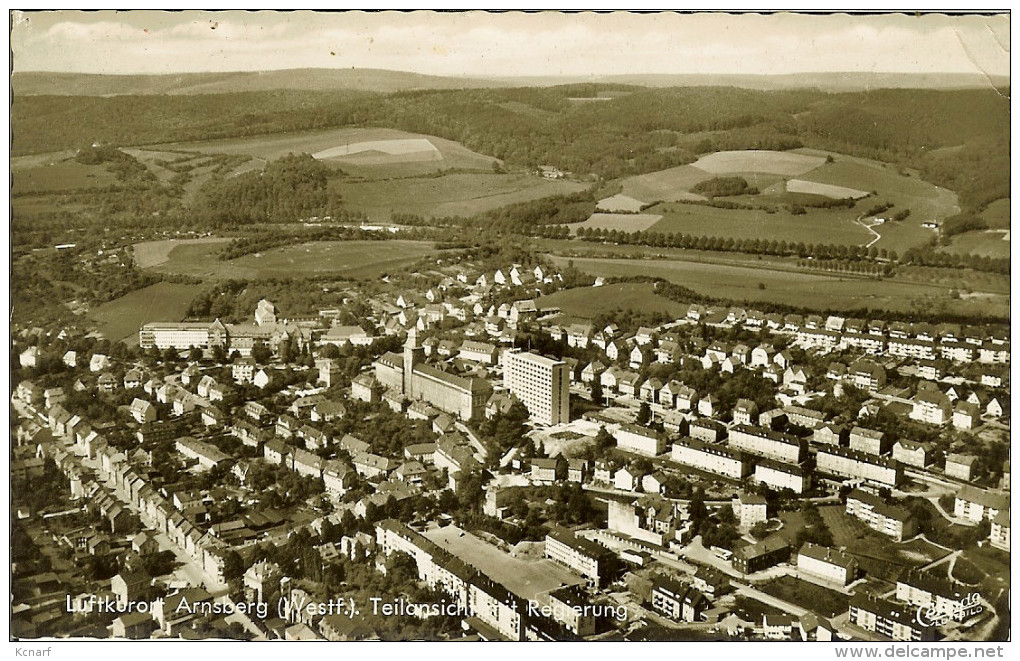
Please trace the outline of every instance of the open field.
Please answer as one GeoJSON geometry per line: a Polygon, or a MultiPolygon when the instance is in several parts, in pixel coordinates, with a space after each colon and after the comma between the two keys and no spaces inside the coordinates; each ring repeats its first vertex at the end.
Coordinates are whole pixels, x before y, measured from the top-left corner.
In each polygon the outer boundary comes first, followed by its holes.
{"type": "Polygon", "coordinates": [[[436,254],[430,242],[387,240],[383,241],[338,241],[316,242],[278,248],[222,262],[215,256],[221,247],[214,243],[185,244],[174,247],[170,252],[167,261],[153,268],[161,272],[185,274],[201,278],[229,279],[288,278],[333,274],[357,278],[374,278],[388,271],[404,267],[427,255],[436,254]]]}
{"type": "Polygon", "coordinates": [[[640,214],[594,213],[585,221],[568,225],[572,234],[576,234],[580,228],[589,228],[611,230],[618,230],[626,232],[633,232],[644,231],[657,224],[664,217],[657,214],[640,214]]]}
{"type": "Polygon", "coordinates": [[[970,254],[995,258],[1009,258],[1011,242],[1008,238],[1008,230],[982,230],[962,234],[952,237],[950,245],[943,250],[947,252],[958,254],[970,254]]]}
{"type": "Polygon", "coordinates": [[[257,158],[272,160],[290,153],[303,153],[316,154],[360,143],[425,140],[439,153],[440,158],[421,162],[406,162],[407,155],[394,154],[387,159],[377,150],[365,152],[360,163],[356,154],[334,161],[346,172],[361,176],[412,176],[450,168],[489,169],[496,159],[469,150],[458,143],[433,136],[420,135],[392,129],[374,128],[350,128],[269,134],[249,137],[167,144],[151,147],[155,149],[197,151],[205,153],[244,154],[257,158]]]}
{"type": "Polygon", "coordinates": [[[957,197],[953,192],[925,181],[909,171],[900,171],[895,166],[875,161],[836,154],[836,161],[827,163],[798,178],[805,181],[847,187],[863,191],[874,191],[877,200],[895,202],[894,211],[909,207],[912,211],[911,218],[919,221],[943,217],[959,212],[957,197]]]}
{"type": "MultiPolygon", "coordinates": [[[[875,244],[876,248],[900,252],[929,240],[932,232],[920,226],[923,222],[947,217],[960,211],[956,193],[921,180],[916,172],[899,169],[877,161],[808,149],[788,152],[760,151],[717,152],[703,157],[693,164],[622,179],[623,195],[645,203],[702,200],[690,188],[714,176],[741,176],[760,191],[760,195],[729,198],[752,206],[775,206],[777,212],[770,214],[762,210],[734,210],[692,205],[660,204],[644,211],[664,214],[663,221],[647,229],[659,232],[679,232],[702,236],[718,236],[726,238],[752,238],[846,245],[867,245],[876,237],[853,222],[867,209],[868,201],[862,201],[855,209],[821,209],[808,206],[820,199],[859,198],[874,194],[875,201],[895,204],[891,213],[910,208],[911,214],[906,220],[876,230],[881,237],[875,244]],[[806,214],[793,216],[782,207],[792,204],[807,205],[806,214]],[[830,154],[835,161],[825,162],[830,154]]],[[[1002,204],[990,211],[1002,217],[1002,204]]]]}
{"type": "MultiPolygon", "coordinates": [[[[819,310],[884,309],[898,311],[924,311],[930,313],[942,310],[963,314],[986,315],[1008,318],[1009,295],[996,294],[965,300],[951,298],[949,289],[921,283],[911,283],[799,272],[775,271],[769,269],[672,260],[571,258],[576,268],[591,274],[615,277],[642,275],[662,278],[709,296],[739,301],[769,301],[819,310]]],[[[558,265],[567,263],[568,258],[551,256],[551,260],[558,265]]]]}
{"type": "Polygon", "coordinates": [[[763,210],[726,209],[694,204],[661,204],[652,207],[647,211],[662,215],[662,220],[646,229],[656,232],[682,233],[697,236],[712,236],[737,239],[754,239],[847,245],[864,245],[874,237],[855,221],[858,213],[851,209],[807,209],[807,214],[794,216],[782,209],[770,215],[763,210]]]}
{"type": "Polygon", "coordinates": [[[824,157],[814,156],[792,152],[785,152],[765,150],[739,150],[718,152],[701,157],[692,165],[714,175],[725,175],[744,172],[761,172],[793,177],[802,175],[825,163],[824,157]]]}
{"type": "Polygon", "coordinates": [[[222,237],[208,237],[192,239],[174,239],[142,242],[133,245],[133,257],[136,265],[141,268],[149,268],[167,262],[171,251],[178,246],[189,245],[211,244],[228,242],[232,239],[222,237]]]}
{"type": "Polygon", "coordinates": [[[935,236],[936,231],[931,229],[921,227],[912,217],[902,221],[891,221],[871,228],[882,237],[873,246],[879,250],[884,249],[890,252],[894,251],[901,255],[910,248],[925,243],[935,236]]]}
{"type": "Polygon", "coordinates": [[[563,290],[550,295],[539,298],[536,302],[539,309],[560,308],[564,314],[590,319],[602,312],[631,309],[637,312],[653,312],[662,311],[679,316],[684,310],[684,306],[654,293],[652,283],[619,283],[596,288],[586,287],[563,290]]]}
{"type": "Polygon", "coordinates": [[[178,321],[184,318],[190,304],[197,293],[197,288],[193,285],[160,282],[145,288],[131,292],[119,298],[100,305],[89,312],[88,316],[107,339],[113,342],[123,340],[130,346],[137,345],[138,328],[145,323],[156,321],[178,321]]]}
{"type": "MultiPolygon", "coordinates": [[[[540,248],[565,258],[594,258],[678,260],[687,262],[746,267],[761,271],[775,270],[800,272],[815,275],[820,273],[798,267],[798,258],[728,252],[667,248],[648,246],[544,239],[538,244],[540,248]]],[[[981,298],[991,294],[1008,296],[1011,291],[1009,275],[952,269],[901,265],[894,279],[885,281],[906,284],[919,283],[926,286],[935,286],[961,291],[964,299],[972,295],[981,298]]]]}
{"type": "Polygon", "coordinates": [[[981,217],[985,219],[990,229],[1010,229],[1010,197],[993,201],[981,214],[981,217]]]}
{"type": "Polygon", "coordinates": [[[828,617],[833,617],[841,613],[845,613],[849,605],[850,596],[797,578],[793,576],[783,576],[758,587],[762,592],[828,617]]]}
{"type": "Polygon", "coordinates": [[[660,200],[670,201],[678,199],[688,199],[692,196],[696,199],[703,199],[701,196],[689,193],[690,188],[700,182],[712,178],[712,174],[691,165],[686,165],[626,178],[622,181],[623,189],[623,194],[648,203],[660,200]]]}
{"type": "Polygon", "coordinates": [[[105,187],[116,183],[117,179],[101,165],[85,165],[69,159],[50,163],[17,168],[12,165],[12,195],[105,187]]]}
{"type": "Polygon", "coordinates": [[[470,533],[452,525],[424,533],[426,537],[492,579],[502,584],[522,598],[531,599],[565,585],[583,585],[585,580],[550,560],[526,561],[513,557],[470,533]]]}
{"type": "Polygon", "coordinates": [[[53,194],[53,195],[12,196],[10,201],[12,218],[22,220],[30,217],[35,214],[44,214],[57,212],[68,213],[79,211],[84,208],[83,204],[66,200],[62,195],[53,194]]]}
{"type": "Polygon", "coordinates": [[[574,193],[584,188],[579,184],[561,180],[551,180],[532,175],[514,174],[453,174],[437,177],[359,182],[335,180],[331,183],[343,197],[345,204],[354,210],[363,211],[374,221],[388,221],[393,213],[417,214],[428,217],[467,216],[495,209],[509,204],[533,200],[552,195],[574,193]]]}

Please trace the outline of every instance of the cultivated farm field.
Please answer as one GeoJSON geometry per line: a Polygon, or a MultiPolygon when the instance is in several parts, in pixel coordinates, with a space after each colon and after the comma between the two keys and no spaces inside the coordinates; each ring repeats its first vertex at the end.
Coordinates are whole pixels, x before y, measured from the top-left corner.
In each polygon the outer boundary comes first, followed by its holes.
{"type": "Polygon", "coordinates": [[[786,184],[786,191],[792,193],[801,193],[813,195],[818,195],[834,199],[843,199],[850,198],[857,199],[868,196],[868,192],[854,189],[842,186],[838,186],[796,179],[790,179],[786,184]]]}
{"type": "Polygon", "coordinates": [[[345,203],[350,209],[365,212],[373,221],[388,221],[393,213],[415,214],[427,217],[470,216],[514,203],[529,201],[553,195],[575,193],[583,188],[580,184],[562,180],[552,180],[533,175],[515,174],[475,174],[459,173],[442,176],[376,181],[363,181],[335,180],[331,183],[342,195],[345,203]]]}
{"type": "Polygon", "coordinates": [[[183,274],[201,278],[228,279],[291,278],[333,274],[355,278],[374,278],[384,273],[404,267],[425,256],[438,254],[431,242],[392,240],[374,241],[330,241],[314,242],[278,248],[225,261],[219,260],[216,255],[221,246],[214,243],[205,243],[178,245],[171,250],[167,261],[154,267],[156,271],[183,274]]]}
{"type": "Polygon", "coordinates": [[[692,165],[713,175],[724,175],[741,172],[758,172],[775,174],[790,177],[801,176],[825,163],[824,157],[799,153],[792,151],[787,152],[766,150],[739,150],[718,152],[701,157],[692,165]]]}

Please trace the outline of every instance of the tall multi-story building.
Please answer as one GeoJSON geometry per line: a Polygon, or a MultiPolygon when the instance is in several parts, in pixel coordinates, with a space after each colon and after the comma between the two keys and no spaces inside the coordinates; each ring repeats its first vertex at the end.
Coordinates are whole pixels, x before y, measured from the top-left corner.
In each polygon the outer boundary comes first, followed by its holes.
{"type": "Polygon", "coordinates": [[[565,362],[526,352],[509,351],[503,356],[504,380],[509,391],[524,403],[534,421],[545,424],[553,425],[569,421],[569,368],[565,362]]]}

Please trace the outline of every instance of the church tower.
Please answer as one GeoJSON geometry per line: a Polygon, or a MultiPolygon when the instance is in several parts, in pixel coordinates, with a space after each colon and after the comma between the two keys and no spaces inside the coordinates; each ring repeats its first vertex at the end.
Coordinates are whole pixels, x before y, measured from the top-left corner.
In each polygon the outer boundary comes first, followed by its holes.
{"type": "Polygon", "coordinates": [[[418,339],[418,327],[412,326],[408,332],[407,338],[404,345],[403,358],[403,394],[411,400],[416,396],[413,390],[413,368],[416,363],[424,362],[424,350],[418,339]]]}

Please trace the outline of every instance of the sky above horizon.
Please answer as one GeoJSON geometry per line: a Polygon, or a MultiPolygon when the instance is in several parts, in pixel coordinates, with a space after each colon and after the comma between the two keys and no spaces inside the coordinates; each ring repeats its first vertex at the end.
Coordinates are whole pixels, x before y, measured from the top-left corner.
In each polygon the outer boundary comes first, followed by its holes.
{"type": "Polygon", "coordinates": [[[12,12],[11,45],[14,70],[125,74],[244,71],[302,68],[376,68],[449,76],[595,76],[637,74],[780,74],[813,72],[979,73],[1009,76],[1010,23],[1008,14],[953,16],[941,14],[851,15],[680,13],[443,12],[187,11],[64,11],[12,12]]]}

